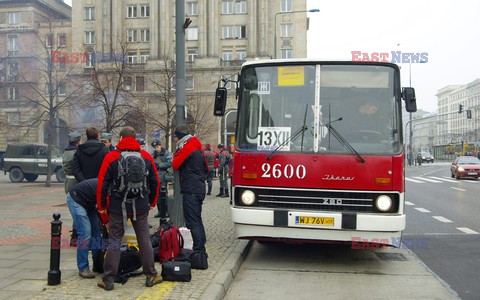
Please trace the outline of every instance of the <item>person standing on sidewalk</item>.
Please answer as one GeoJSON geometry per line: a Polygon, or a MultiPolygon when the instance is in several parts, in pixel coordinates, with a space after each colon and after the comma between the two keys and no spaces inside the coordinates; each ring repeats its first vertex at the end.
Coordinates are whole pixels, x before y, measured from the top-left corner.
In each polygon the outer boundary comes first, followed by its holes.
{"type": "Polygon", "coordinates": [[[154,149],[152,155],[159,174],[161,184],[160,197],[157,203],[158,213],[153,217],[157,218],[161,217],[166,218],[166,211],[162,213],[161,205],[165,205],[163,201],[167,201],[168,197],[168,190],[167,186],[168,182],[172,181],[172,174],[169,173],[169,169],[172,165],[172,153],[162,146],[160,139],[155,139],[151,144],[154,149]]]}
{"type": "Polygon", "coordinates": [[[186,226],[191,232],[193,240],[193,250],[200,252],[205,252],[206,236],[201,214],[202,212],[202,205],[205,198],[205,178],[208,168],[203,152],[202,145],[196,136],[192,136],[188,127],[184,126],[178,126],[175,130],[176,151],[173,158],[172,165],[174,170],[179,170],[180,180],[180,187],[183,200],[183,208],[186,226]]]}
{"type": "Polygon", "coordinates": [[[68,194],[71,187],[75,185],[77,182],[74,176],[72,164],[73,164],[74,155],[78,148],[81,139],[81,135],[77,132],[73,132],[68,135],[69,140],[69,144],[67,145],[63,154],[62,161],[62,166],[66,176],[65,184],[64,182],[65,193],[68,194]]]}
{"type": "Polygon", "coordinates": [[[220,183],[220,193],[215,197],[229,197],[228,180],[228,163],[230,158],[230,154],[228,150],[225,148],[223,144],[219,144],[218,146],[219,152],[219,160],[220,164],[218,168],[218,171],[220,183]]]}
{"type": "Polygon", "coordinates": [[[100,167],[105,156],[109,151],[104,144],[100,142],[99,137],[99,131],[94,127],[90,127],[86,129],[87,141],[78,147],[78,149],[75,153],[72,166],[73,166],[73,172],[77,182],[81,182],[87,179],[97,178],[99,173],[100,167]]]}
{"type": "MultiPolygon", "coordinates": [[[[74,155],[77,150],[80,143],[81,138],[81,134],[77,133],[78,132],[73,132],[68,135],[69,140],[69,144],[67,145],[63,154],[62,161],[62,167],[65,173],[66,177],[64,184],[65,192],[68,196],[70,190],[77,182],[74,176],[73,171],[73,163],[74,155]]],[[[73,240],[78,238],[78,234],[76,230],[75,223],[73,223],[72,226],[70,246],[73,246],[73,240]]]]}
{"type": "MultiPolygon", "coordinates": [[[[163,281],[155,269],[152,245],[150,241],[148,218],[149,210],[156,206],[160,184],[156,167],[152,157],[147,151],[141,150],[140,145],[135,139],[136,131],[131,127],[127,126],[120,131],[119,142],[115,151],[109,152],[102,163],[98,178],[97,197],[97,205],[103,224],[108,222],[109,232],[109,238],[114,241],[123,239],[127,219],[130,218],[136,235],[140,251],[140,257],[146,278],[145,285],[151,287],[163,281]],[[137,182],[144,182],[138,193],[130,189],[133,178],[138,179],[138,174],[143,174],[143,178],[137,182]]],[[[106,290],[114,290],[114,280],[116,276],[120,259],[120,247],[108,247],[104,262],[104,272],[97,285],[106,290]]]]}
{"type": "Polygon", "coordinates": [[[211,145],[206,143],[204,153],[208,166],[209,169],[206,178],[207,186],[208,188],[207,195],[211,195],[212,187],[212,183],[213,179],[214,171],[215,153],[211,151],[211,145]]]}
{"type": "Polygon", "coordinates": [[[71,187],[71,188],[67,197],[67,204],[77,231],[78,237],[76,242],[77,252],[77,266],[79,270],[79,276],[83,278],[94,278],[95,274],[89,269],[88,255],[90,248],[92,252],[93,261],[97,261],[95,260],[101,249],[96,248],[91,249],[91,240],[94,239],[101,239],[101,233],[102,231],[100,221],[96,207],[96,200],[97,178],[93,179],[86,180],[71,187]]]}

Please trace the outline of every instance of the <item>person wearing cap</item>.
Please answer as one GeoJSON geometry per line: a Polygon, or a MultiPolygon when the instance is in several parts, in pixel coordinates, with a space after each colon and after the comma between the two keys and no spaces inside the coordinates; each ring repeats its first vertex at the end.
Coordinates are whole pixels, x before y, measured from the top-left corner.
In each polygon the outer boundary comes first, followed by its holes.
{"type": "Polygon", "coordinates": [[[136,138],[136,140],[140,145],[141,151],[144,150],[145,150],[146,144],[145,140],[142,138],[136,138]]]}
{"type": "Polygon", "coordinates": [[[219,165],[218,170],[220,185],[220,190],[219,194],[216,195],[216,197],[229,197],[228,184],[228,174],[229,168],[228,166],[230,155],[229,151],[225,148],[223,144],[218,144],[219,156],[219,160],[220,164],[219,165]]]}
{"type": "Polygon", "coordinates": [[[175,132],[176,150],[173,157],[172,166],[174,170],[179,170],[180,190],[183,200],[183,209],[186,225],[190,229],[193,240],[193,251],[205,252],[206,236],[201,214],[202,210],[202,205],[205,198],[205,176],[208,171],[208,166],[203,154],[202,144],[196,136],[191,135],[188,127],[183,125],[176,127],[175,132]]]}
{"type": "Polygon", "coordinates": [[[73,173],[73,169],[72,165],[74,157],[74,155],[77,150],[80,143],[81,138],[81,134],[77,133],[78,132],[73,132],[68,135],[69,143],[66,147],[63,155],[62,162],[62,166],[66,176],[66,179],[64,183],[65,192],[67,195],[71,187],[77,183],[73,173]]]}
{"type": "Polygon", "coordinates": [[[208,188],[207,195],[211,195],[214,169],[215,159],[215,155],[216,154],[211,151],[211,147],[210,143],[205,145],[204,153],[209,169],[206,177],[207,185],[208,188]]]}
{"type": "Polygon", "coordinates": [[[109,151],[111,151],[115,150],[115,148],[112,144],[112,134],[110,133],[104,132],[106,133],[101,133],[101,142],[106,146],[109,151]]]}
{"type": "Polygon", "coordinates": [[[163,213],[162,208],[163,201],[167,201],[168,195],[167,183],[173,180],[173,176],[169,173],[169,169],[172,165],[172,153],[167,150],[166,148],[162,147],[160,139],[154,139],[151,144],[154,149],[152,156],[154,160],[159,174],[161,186],[160,197],[157,202],[157,208],[158,212],[154,215],[155,219],[160,217],[165,218],[166,216],[166,211],[163,213]]]}

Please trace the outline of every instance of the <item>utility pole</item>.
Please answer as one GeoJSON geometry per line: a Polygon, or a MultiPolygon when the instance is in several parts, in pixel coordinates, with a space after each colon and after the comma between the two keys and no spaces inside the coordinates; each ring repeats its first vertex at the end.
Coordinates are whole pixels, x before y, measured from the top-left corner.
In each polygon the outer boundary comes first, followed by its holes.
{"type": "MultiPolygon", "coordinates": [[[[175,4],[176,26],[176,39],[175,43],[176,49],[176,71],[176,126],[185,125],[185,30],[189,25],[188,21],[185,21],[185,0],[176,0],[175,4]]],[[[170,214],[172,221],[179,227],[183,227],[185,224],[183,212],[183,203],[182,196],[180,193],[179,171],[174,171],[174,201],[171,206],[172,207],[170,214]]]]}

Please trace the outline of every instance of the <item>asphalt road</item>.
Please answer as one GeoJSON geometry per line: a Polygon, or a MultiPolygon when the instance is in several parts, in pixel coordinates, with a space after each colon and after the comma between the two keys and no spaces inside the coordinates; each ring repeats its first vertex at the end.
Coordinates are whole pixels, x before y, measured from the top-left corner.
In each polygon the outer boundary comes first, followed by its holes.
{"type": "Polygon", "coordinates": [[[450,165],[449,161],[419,166],[406,167],[406,204],[407,226],[403,236],[404,243],[433,271],[456,291],[462,299],[480,299],[480,233],[480,180],[468,179],[457,180],[450,177],[450,165]],[[427,241],[422,246],[414,241],[427,241]]]}

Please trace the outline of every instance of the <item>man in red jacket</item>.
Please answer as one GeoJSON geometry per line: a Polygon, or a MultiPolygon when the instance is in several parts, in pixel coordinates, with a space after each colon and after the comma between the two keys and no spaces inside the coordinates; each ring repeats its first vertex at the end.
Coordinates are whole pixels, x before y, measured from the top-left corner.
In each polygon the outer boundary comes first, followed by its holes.
{"type": "MultiPolygon", "coordinates": [[[[148,152],[140,149],[140,144],[135,140],[136,132],[132,127],[125,127],[120,131],[118,144],[116,150],[110,152],[106,155],[99,172],[97,192],[97,207],[103,223],[109,223],[109,241],[119,241],[124,237],[126,219],[130,218],[132,222],[140,249],[140,256],[146,278],[145,286],[150,287],[161,282],[161,276],[158,276],[154,266],[153,250],[150,240],[148,217],[149,210],[156,206],[160,184],[157,171],[152,157],[148,152]],[[145,177],[143,183],[145,187],[125,191],[125,187],[129,187],[129,180],[122,170],[129,172],[125,165],[128,161],[130,156],[140,167],[135,169],[145,177]]],[[[97,286],[111,291],[114,287],[113,283],[116,276],[120,258],[120,252],[119,245],[110,245],[107,250],[104,261],[104,272],[97,286]]]]}
{"type": "Polygon", "coordinates": [[[173,158],[172,166],[175,170],[179,170],[181,193],[183,197],[183,208],[186,225],[191,231],[193,242],[193,250],[205,252],[206,235],[201,215],[203,202],[205,198],[205,178],[208,171],[208,166],[203,153],[202,145],[196,136],[191,136],[188,126],[178,126],[175,130],[176,151],[173,158]]]}

